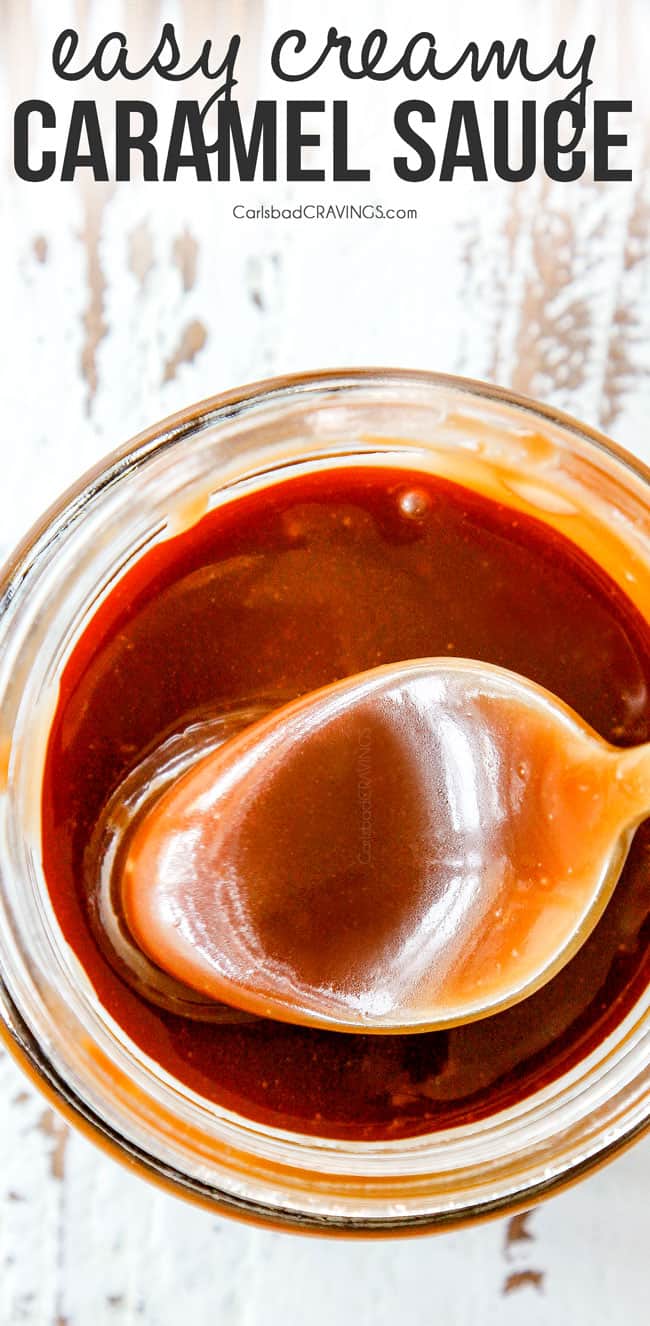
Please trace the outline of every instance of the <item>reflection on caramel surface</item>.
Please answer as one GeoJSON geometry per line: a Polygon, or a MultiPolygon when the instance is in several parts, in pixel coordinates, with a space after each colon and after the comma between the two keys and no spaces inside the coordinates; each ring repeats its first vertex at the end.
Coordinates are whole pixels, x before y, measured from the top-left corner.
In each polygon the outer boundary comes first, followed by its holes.
{"type": "Polygon", "coordinates": [[[460,655],[502,665],[531,678],[562,698],[611,743],[628,746],[649,739],[650,637],[647,624],[626,595],[586,553],[540,520],[445,480],[397,469],[334,467],[286,481],[224,505],[191,529],[148,552],[101,606],[67,665],[51,733],[43,789],[43,847],[46,878],[60,923],[106,1007],[131,1037],[179,1079],[212,1100],[271,1124],[330,1135],[370,1138],[405,1135],[470,1120],[521,1098],[577,1061],[621,1019],[650,977],[646,938],[650,899],[649,838],[642,826],[612,901],[586,945],[548,985],[507,1012],[447,1031],[408,1036],[357,1036],[269,1021],[234,1026],[208,1025],[152,1006],[115,973],[94,940],[84,885],[84,864],[94,828],[113,792],[155,747],[199,718],[246,705],[279,705],[320,686],[375,666],[408,658],[460,655]]]}
{"type": "Polygon", "coordinates": [[[545,693],[511,674],[459,660],[433,660],[368,672],[284,707],[196,762],[140,817],[126,851],[121,886],[126,925],[138,945],[162,970],[211,998],[269,1017],[345,1030],[431,1027],[469,1019],[521,999],[556,970],[585,938],[605,905],[596,898],[599,885],[620,866],[631,828],[650,805],[647,785],[640,788],[620,757],[545,693]]]}

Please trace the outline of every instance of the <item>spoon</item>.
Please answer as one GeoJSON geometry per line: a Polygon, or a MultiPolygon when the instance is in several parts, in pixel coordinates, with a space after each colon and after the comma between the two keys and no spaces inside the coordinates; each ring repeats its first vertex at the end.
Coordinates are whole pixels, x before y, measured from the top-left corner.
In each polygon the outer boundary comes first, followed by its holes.
{"type": "Polygon", "coordinates": [[[278,709],[194,764],[136,822],[122,859],[121,895],[126,923],[138,946],[164,971],[206,996],[260,1015],[347,1032],[416,1032],[467,1022],[509,1007],[545,983],[566,963],[591,932],[615,887],[635,828],[650,808],[650,745],[623,750],[607,744],[562,702],[538,685],[501,668],[468,660],[434,658],[381,667],[325,687],[278,709]]]}

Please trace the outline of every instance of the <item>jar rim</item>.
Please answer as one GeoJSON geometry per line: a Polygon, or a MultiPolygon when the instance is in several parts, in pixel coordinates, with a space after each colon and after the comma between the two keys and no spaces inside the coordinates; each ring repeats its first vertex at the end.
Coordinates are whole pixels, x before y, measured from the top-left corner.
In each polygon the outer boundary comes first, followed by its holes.
{"type": "Polygon", "coordinates": [[[329,368],[263,378],[215,394],[169,414],[112,449],[86,470],[51,503],[30,527],[0,568],[0,617],[5,594],[14,574],[49,526],[82,495],[102,480],[107,481],[126,460],[145,457],[152,449],[172,443],[187,433],[224,417],[235,417],[238,412],[284,396],[288,399],[321,389],[344,388],[359,385],[414,385],[447,388],[463,395],[513,407],[585,439],[650,485],[650,466],[601,431],[583,422],[568,412],[502,386],[465,376],[428,370],[373,366],[347,368],[329,368]]]}
{"type": "MultiPolygon", "coordinates": [[[[621,465],[645,485],[650,485],[650,469],[603,435],[563,413],[501,388],[459,377],[414,370],[358,368],[301,374],[264,380],[199,402],[155,424],[116,450],[84,475],[57,500],[24,538],[0,577],[0,624],[19,587],[49,547],[58,530],[116,481],[188,436],[235,420],[261,406],[290,404],[321,392],[332,394],[360,387],[411,389],[416,386],[446,390],[461,397],[506,406],[582,440],[621,465]]],[[[234,1214],[266,1223],[323,1232],[392,1234],[467,1222],[531,1204],[610,1158],[650,1126],[650,1099],[647,1117],[632,1117],[626,1127],[582,1156],[575,1156],[569,1166],[516,1191],[441,1211],[432,1218],[429,1212],[368,1216],[332,1216],[265,1203],[203,1183],[146,1152],[134,1139],[125,1137],[63,1078],[30,1029],[3,979],[0,983],[0,1000],[6,1021],[3,1038],[65,1112],[111,1148],[178,1192],[234,1214]]]]}

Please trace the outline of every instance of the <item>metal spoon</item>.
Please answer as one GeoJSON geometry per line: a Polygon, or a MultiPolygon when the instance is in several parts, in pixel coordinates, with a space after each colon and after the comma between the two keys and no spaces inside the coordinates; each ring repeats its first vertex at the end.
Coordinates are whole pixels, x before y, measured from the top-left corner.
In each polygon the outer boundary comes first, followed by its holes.
{"type": "Polygon", "coordinates": [[[433,658],[386,666],[337,682],[277,710],[196,763],[155,802],[135,826],[123,858],[122,897],[127,926],[143,951],[165,971],[202,994],[260,1015],[349,1032],[416,1032],[478,1019],[520,1001],[553,977],[591,933],[615,887],[635,828],[650,809],[650,746],[622,750],[609,745],[551,693],[514,673],[475,661],[433,658]]]}

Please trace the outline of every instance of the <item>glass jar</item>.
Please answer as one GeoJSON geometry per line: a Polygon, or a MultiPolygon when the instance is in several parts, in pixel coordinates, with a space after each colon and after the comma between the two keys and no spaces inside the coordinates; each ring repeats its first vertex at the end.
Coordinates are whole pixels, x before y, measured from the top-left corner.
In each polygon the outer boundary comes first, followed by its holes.
{"type": "Polygon", "coordinates": [[[598,434],[551,410],[478,383],[417,372],[355,370],[269,381],[199,404],[147,431],[88,474],[49,511],[16,551],[0,582],[0,1000],[8,1046],[63,1113],[121,1158],[175,1190],[235,1216],[307,1231],[389,1234],[437,1228],[529,1204],[593,1168],[640,1134],[650,1119],[650,989],[597,1050],[536,1094],[482,1121],[408,1139],[362,1144],[269,1129],[206,1101],[163,1071],[110,1018],[60,931],[45,887],[40,850],[40,793],[45,750],[62,667],[99,603],[146,548],[192,524],[209,508],[272,481],[327,464],[405,465],[453,478],[554,525],[601,563],[650,620],[650,472],[598,434]]]}

